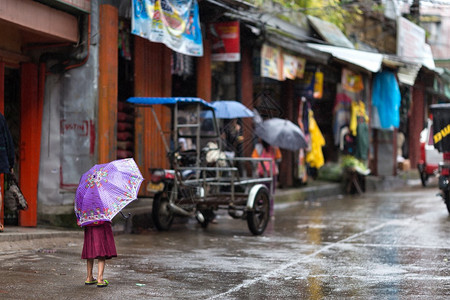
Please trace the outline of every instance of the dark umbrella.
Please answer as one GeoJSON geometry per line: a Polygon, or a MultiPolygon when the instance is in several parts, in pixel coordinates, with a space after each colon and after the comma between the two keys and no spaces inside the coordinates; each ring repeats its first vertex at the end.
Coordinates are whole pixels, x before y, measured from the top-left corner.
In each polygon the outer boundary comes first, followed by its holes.
{"type": "Polygon", "coordinates": [[[306,139],[303,133],[299,127],[289,120],[277,118],[274,118],[263,121],[255,121],[255,134],[271,145],[276,146],[280,148],[289,150],[294,151],[307,147],[306,139]]]}

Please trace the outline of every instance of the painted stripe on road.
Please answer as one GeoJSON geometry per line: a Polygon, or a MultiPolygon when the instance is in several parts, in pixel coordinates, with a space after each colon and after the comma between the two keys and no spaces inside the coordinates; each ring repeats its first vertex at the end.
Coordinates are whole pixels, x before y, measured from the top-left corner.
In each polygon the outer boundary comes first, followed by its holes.
{"type": "Polygon", "coordinates": [[[224,297],[240,290],[248,287],[254,284],[272,277],[282,274],[283,271],[291,267],[301,263],[305,261],[306,259],[311,258],[335,246],[349,241],[364,235],[371,233],[380,229],[387,226],[395,224],[403,224],[410,219],[405,219],[403,220],[392,220],[371,228],[362,232],[352,235],[346,238],[336,242],[323,247],[316,251],[308,255],[299,258],[283,265],[263,275],[253,279],[246,281],[223,293],[213,296],[207,299],[216,299],[224,297]]]}

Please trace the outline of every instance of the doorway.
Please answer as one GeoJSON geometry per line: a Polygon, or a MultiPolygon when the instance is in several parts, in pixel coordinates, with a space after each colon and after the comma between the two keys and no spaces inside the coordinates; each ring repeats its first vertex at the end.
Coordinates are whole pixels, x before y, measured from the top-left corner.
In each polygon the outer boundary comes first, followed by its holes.
{"type": "MultiPolygon", "coordinates": [[[[5,67],[4,72],[4,115],[13,139],[15,152],[15,160],[14,171],[17,177],[20,178],[20,169],[18,156],[19,152],[20,136],[20,73],[19,69],[5,67]]],[[[4,223],[6,226],[11,225],[18,225],[18,211],[11,211],[4,203],[4,223]]],[[[2,176],[2,182],[4,187],[6,187],[6,176],[2,176]]]]}

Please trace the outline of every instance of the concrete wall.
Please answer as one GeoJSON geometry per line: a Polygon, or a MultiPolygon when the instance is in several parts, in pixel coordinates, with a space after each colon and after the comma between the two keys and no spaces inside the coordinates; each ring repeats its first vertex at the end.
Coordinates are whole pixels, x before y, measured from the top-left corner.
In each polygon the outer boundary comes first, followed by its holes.
{"type": "Polygon", "coordinates": [[[88,60],[81,66],[56,74],[49,74],[46,79],[45,94],[43,114],[40,167],[38,190],[38,219],[40,223],[50,221],[55,215],[66,214],[74,217],[73,208],[75,189],[74,183],[78,184],[79,177],[92,166],[94,162],[95,153],[92,153],[92,141],[95,147],[95,136],[98,89],[98,34],[98,9],[97,0],[92,0],[91,35],[88,60]]]}

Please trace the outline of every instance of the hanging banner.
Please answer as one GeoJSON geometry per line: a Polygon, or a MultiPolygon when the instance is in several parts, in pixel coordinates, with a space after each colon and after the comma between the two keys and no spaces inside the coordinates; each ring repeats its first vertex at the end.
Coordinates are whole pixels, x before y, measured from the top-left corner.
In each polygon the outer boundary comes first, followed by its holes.
{"type": "Polygon", "coordinates": [[[261,51],[261,77],[265,77],[270,78],[281,81],[283,80],[283,66],[282,59],[281,50],[264,44],[261,51]]]}
{"type": "Polygon", "coordinates": [[[239,22],[235,21],[234,22],[230,22],[214,23],[209,25],[209,31],[211,35],[212,45],[212,60],[217,61],[224,61],[235,62],[240,61],[240,33],[239,22]]]}
{"type": "Polygon", "coordinates": [[[288,54],[283,53],[283,78],[285,79],[289,79],[294,80],[297,78],[303,78],[305,67],[305,63],[306,63],[305,59],[301,58],[288,54]]]}
{"type": "Polygon", "coordinates": [[[342,70],[341,83],[343,88],[348,91],[353,92],[359,92],[363,90],[364,89],[363,80],[362,76],[353,72],[353,71],[343,68],[342,70]]]}
{"type": "Polygon", "coordinates": [[[279,81],[283,81],[287,79],[294,80],[297,78],[303,78],[305,72],[306,60],[302,58],[292,55],[284,53],[280,48],[272,47],[264,43],[261,50],[261,77],[265,77],[274,79],[279,81]]]}
{"type": "Polygon", "coordinates": [[[297,57],[298,63],[298,65],[296,77],[300,79],[302,79],[304,76],[306,64],[306,59],[297,57]]]}
{"type": "Polygon", "coordinates": [[[202,36],[199,17],[199,10],[197,0],[132,0],[132,33],[139,36],[147,39],[153,42],[159,42],[164,44],[171,49],[182,54],[193,56],[203,56],[203,51],[202,36]]]}

